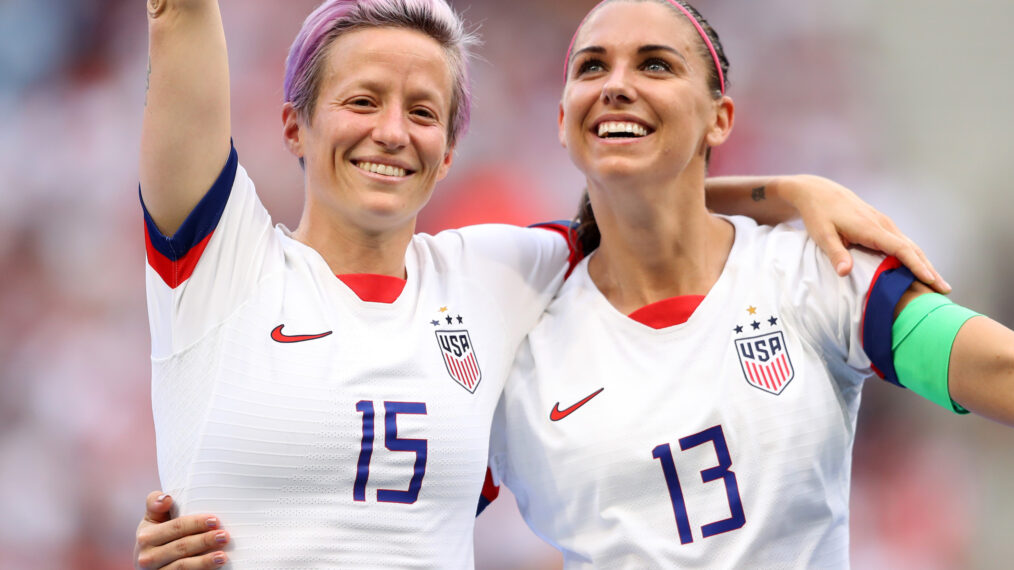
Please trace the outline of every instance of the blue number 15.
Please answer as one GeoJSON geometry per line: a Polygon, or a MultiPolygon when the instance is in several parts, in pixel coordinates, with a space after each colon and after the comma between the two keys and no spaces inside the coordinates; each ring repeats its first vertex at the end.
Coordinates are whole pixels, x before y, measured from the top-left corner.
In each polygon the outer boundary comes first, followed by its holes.
{"type": "MultiPolygon", "coordinates": [[[[412,452],[416,455],[412,476],[407,490],[377,489],[377,501],[382,502],[412,504],[418,499],[426,467],[427,453],[427,439],[398,438],[397,427],[397,414],[426,414],[426,404],[419,402],[398,402],[384,401],[385,446],[389,451],[412,452]]],[[[354,501],[365,501],[374,441],[375,421],[374,401],[364,400],[357,403],[356,410],[363,414],[362,423],[362,439],[353,491],[354,501]]]]}
{"type": "MultiPolygon", "coordinates": [[[[712,442],[719,462],[717,466],[701,471],[702,482],[706,483],[722,479],[725,485],[731,515],[729,518],[703,525],[700,530],[704,538],[741,528],[746,521],[735,473],[730,470],[732,462],[724,434],[719,424],[701,432],[679,439],[680,449],[684,451],[698,446],[708,441],[712,442]]],[[[671,447],[667,443],[656,446],[653,450],[653,457],[660,461],[676,519],[681,544],[694,542],[688,514],[671,447]]]]}

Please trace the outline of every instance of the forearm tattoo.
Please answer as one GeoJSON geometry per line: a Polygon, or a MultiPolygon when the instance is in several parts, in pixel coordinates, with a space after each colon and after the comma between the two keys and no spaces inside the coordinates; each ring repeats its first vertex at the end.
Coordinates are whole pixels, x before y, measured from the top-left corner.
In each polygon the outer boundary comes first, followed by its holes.
{"type": "Polygon", "coordinates": [[[762,201],[766,199],[766,193],[765,195],[766,186],[760,186],[752,190],[752,199],[756,202],[762,201]]]}

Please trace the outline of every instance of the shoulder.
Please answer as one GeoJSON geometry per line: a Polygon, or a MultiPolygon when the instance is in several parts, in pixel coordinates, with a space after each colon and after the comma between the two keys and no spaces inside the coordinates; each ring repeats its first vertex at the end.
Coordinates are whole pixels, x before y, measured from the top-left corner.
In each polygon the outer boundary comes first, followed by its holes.
{"type": "Polygon", "coordinates": [[[435,235],[423,234],[416,234],[415,243],[444,255],[455,255],[484,258],[494,260],[516,260],[534,263],[547,256],[565,258],[570,249],[564,230],[559,230],[554,227],[534,227],[528,228],[504,224],[483,224],[442,231],[435,235]]]}
{"type": "Polygon", "coordinates": [[[808,237],[806,232],[785,224],[775,226],[759,225],[752,219],[740,216],[721,216],[730,222],[735,228],[734,246],[729,259],[737,265],[781,272],[799,265],[803,260],[812,258],[819,249],[808,237]]]}
{"type": "Polygon", "coordinates": [[[786,224],[781,224],[774,226],[756,224],[754,220],[740,216],[729,216],[729,220],[734,226],[736,230],[736,241],[750,248],[761,250],[769,257],[787,256],[801,252],[807,248],[810,241],[806,232],[786,224]]]}
{"type": "Polygon", "coordinates": [[[512,242],[540,244],[561,241],[565,241],[565,231],[556,223],[550,223],[524,227],[506,224],[482,224],[467,226],[462,228],[440,232],[436,237],[440,237],[450,234],[456,234],[461,239],[472,243],[495,242],[501,242],[505,240],[512,242]]]}

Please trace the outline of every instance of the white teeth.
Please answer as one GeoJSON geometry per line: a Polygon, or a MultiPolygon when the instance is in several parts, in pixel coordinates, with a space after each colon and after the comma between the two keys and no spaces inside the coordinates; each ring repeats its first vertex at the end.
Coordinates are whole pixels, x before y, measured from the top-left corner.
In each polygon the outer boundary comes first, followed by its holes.
{"type": "Polygon", "coordinates": [[[407,175],[407,171],[403,168],[369,162],[356,162],[355,165],[362,170],[377,174],[394,177],[404,177],[407,175]]]}
{"type": "Polygon", "coordinates": [[[637,137],[647,136],[648,132],[646,128],[636,123],[628,122],[608,121],[600,124],[598,128],[598,136],[603,138],[606,134],[615,133],[624,133],[633,135],[637,137]]]}

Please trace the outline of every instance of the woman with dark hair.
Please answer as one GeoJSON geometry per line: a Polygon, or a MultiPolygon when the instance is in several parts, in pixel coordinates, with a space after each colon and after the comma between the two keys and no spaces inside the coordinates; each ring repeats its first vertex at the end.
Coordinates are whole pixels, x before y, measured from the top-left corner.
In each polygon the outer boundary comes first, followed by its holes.
{"type": "Polygon", "coordinates": [[[841,278],[807,234],[785,227],[763,227],[746,218],[714,215],[706,209],[704,186],[709,153],[731,135],[735,106],[727,91],[728,66],[717,35],[689,4],[668,0],[607,0],[593,9],[577,31],[566,64],[566,83],[559,111],[559,138],[587,180],[588,198],[579,223],[585,254],[518,352],[494,425],[490,458],[496,474],[515,493],[522,514],[536,533],[564,553],[565,568],[847,568],[851,453],[863,380],[877,375],[960,414],[968,410],[1014,425],[1014,331],[935,295],[891,257],[855,250],[852,274],[841,278]]]}

